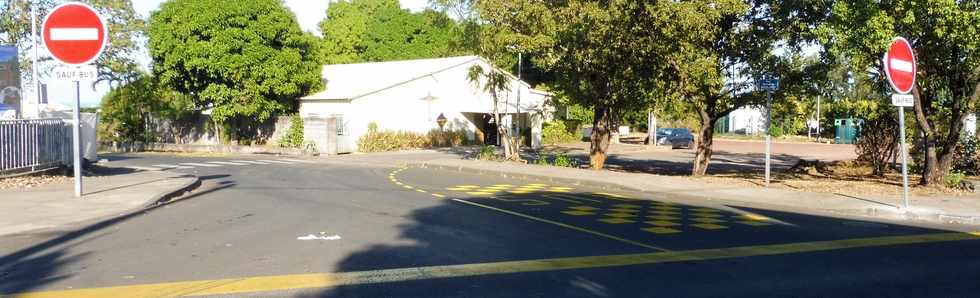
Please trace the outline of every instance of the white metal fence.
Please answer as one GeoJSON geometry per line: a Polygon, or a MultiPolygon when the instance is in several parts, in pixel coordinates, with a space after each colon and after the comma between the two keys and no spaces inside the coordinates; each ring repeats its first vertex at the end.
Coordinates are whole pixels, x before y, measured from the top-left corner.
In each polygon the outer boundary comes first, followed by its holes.
{"type": "Polygon", "coordinates": [[[63,165],[69,165],[73,162],[71,157],[72,153],[72,133],[70,123],[59,119],[26,119],[24,120],[0,120],[0,177],[22,173],[39,171],[63,165]]]}

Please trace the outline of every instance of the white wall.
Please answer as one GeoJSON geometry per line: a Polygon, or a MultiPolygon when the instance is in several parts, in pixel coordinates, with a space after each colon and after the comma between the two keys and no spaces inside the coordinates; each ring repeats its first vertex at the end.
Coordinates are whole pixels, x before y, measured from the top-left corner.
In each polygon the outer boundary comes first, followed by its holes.
{"type": "Polygon", "coordinates": [[[746,134],[752,134],[763,133],[765,129],[765,115],[762,109],[757,107],[744,107],[731,112],[728,117],[729,125],[729,131],[732,132],[742,130],[744,129],[746,134]]]}

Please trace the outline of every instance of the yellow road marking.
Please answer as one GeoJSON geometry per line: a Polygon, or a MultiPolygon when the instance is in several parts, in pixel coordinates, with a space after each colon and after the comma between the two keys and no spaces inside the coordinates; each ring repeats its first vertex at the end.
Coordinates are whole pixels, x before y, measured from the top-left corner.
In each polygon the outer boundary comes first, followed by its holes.
{"type": "Polygon", "coordinates": [[[414,187],[412,186],[406,185],[402,185],[404,188],[409,189],[414,189],[414,187]]]}
{"type": "Polygon", "coordinates": [[[584,228],[579,227],[566,224],[525,214],[503,209],[464,200],[457,199],[453,199],[453,201],[484,208],[496,211],[537,221],[551,224],[570,229],[610,239],[647,248],[662,251],[668,251],[670,250],[638,242],[615,236],[584,228]]]}
{"type": "Polygon", "coordinates": [[[445,195],[434,193],[433,192],[432,196],[440,198],[445,198],[445,195]]]}
{"type": "Polygon", "coordinates": [[[428,192],[422,189],[416,189],[417,192],[423,193],[427,193],[428,192]]]}
{"type": "Polygon", "coordinates": [[[115,297],[164,297],[202,295],[226,295],[257,292],[278,291],[412,281],[507,274],[659,264],[694,261],[703,261],[735,258],[817,252],[847,249],[906,245],[941,242],[980,240],[980,232],[966,233],[945,233],[867,238],[725,248],[656,252],[650,253],[543,259],[404,268],[336,273],[324,273],[250,277],[150,284],[15,294],[14,297],[33,298],[63,297],[72,298],[115,297]]]}

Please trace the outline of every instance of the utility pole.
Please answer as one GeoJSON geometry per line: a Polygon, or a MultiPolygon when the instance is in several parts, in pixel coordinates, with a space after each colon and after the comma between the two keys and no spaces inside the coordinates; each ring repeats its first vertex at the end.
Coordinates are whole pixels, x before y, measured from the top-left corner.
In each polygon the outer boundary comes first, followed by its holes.
{"type": "Polygon", "coordinates": [[[522,80],[522,52],[518,51],[518,79],[517,102],[517,120],[516,131],[517,137],[519,141],[517,143],[518,147],[523,138],[521,134],[521,108],[520,104],[521,100],[521,87],[523,83],[522,80]]]}
{"type": "Polygon", "coordinates": [[[820,142],[821,134],[821,112],[820,108],[821,100],[821,96],[818,95],[817,97],[816,114],[817,112],[816,119],[817,123],[816,130],[817,137],[816,138],[818,143],[820,142]]]}
{"type": "MultiPolygon", "coordinates": [[[[37,22],[36,19],[37,17],[36,4],[33,0],[30,5],[31,5],[31,39],[33,52],[32,69],[32,84],[34,93],[36,118],[41,118],[41,90],[39,82],[38,65],[38,53],[37,30],[36,26],[37,22]]],[[[22,108],[22,112],[26,110],[22,108]]]]}

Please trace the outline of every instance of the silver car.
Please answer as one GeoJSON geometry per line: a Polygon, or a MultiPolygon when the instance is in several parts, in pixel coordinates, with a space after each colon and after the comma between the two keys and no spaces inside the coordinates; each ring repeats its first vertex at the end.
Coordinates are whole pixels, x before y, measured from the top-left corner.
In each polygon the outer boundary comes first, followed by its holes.
{"type": "Polygon", "coordinates": [[[694,141],[694,135],[686,128],[659,128],[656,133],[658,145],[670,145],[672,149],[683,148],[689,149],[693,147],[694,141]]]}

